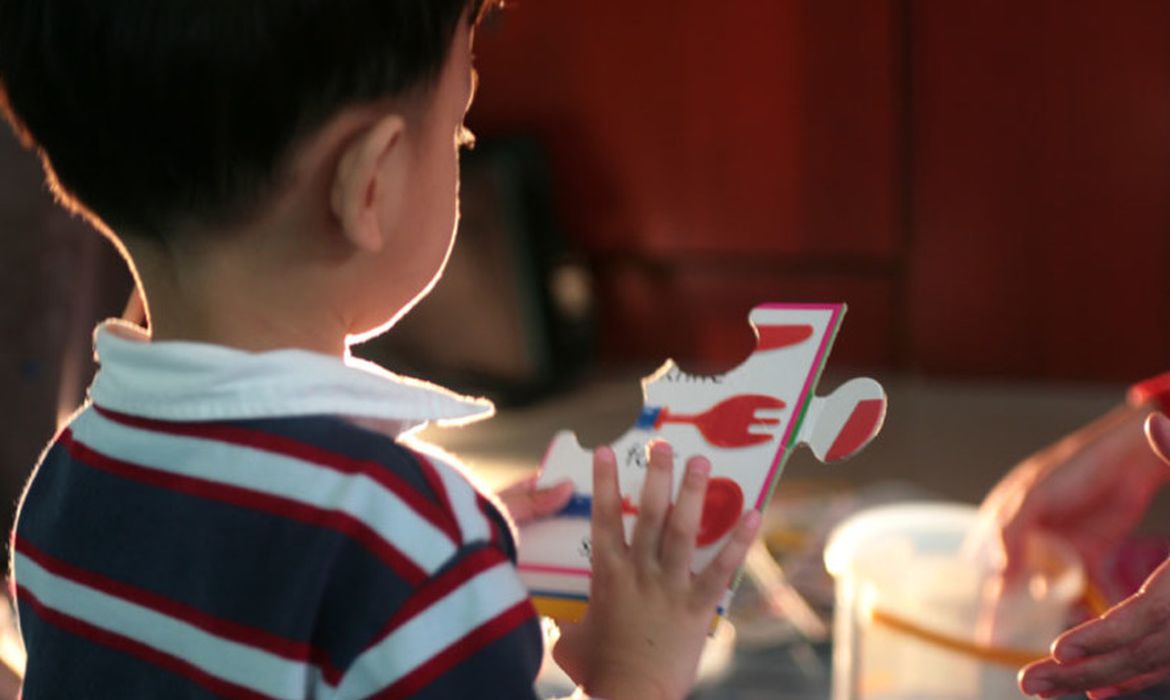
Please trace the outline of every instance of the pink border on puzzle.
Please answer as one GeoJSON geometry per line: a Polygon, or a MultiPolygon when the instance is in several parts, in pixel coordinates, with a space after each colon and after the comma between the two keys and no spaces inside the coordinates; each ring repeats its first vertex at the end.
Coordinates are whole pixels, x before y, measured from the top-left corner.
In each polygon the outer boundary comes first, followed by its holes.
{"type": "MultiPolygon", "coordinates": [[[[774,303],[761,305],[753,308],[770,309],[790,309],[811,311],[824,310],[832,311],[821,342],[800,394],[804,399],[801,409],[812,400],[811,385],[815,377],[819,375],[828,346],[835,334],[837,322],[841,314],[842,304],[818,303],[774,303]]],[[[770,490],[771,484],[788,448],[788,442],[798,421],[791,420],[780,442],[780,448],[777,452],[756,502],[755,509],[761,510],[765,499],[770,490]]],[[[587,577],[591,576],[591,569],[527,563],[517,564],[517,570],[568,576],[587,577]]],[[[546,462],[551,446],[551,442],[541,461],[542,465],[546,462]]]]}
{"type": "Polygon", "coordinates": [[[586,577],[591,576],[591,569],[576,568],[548,565],[522,563],[517,565],[517,569],[524,571],[530,571],[538,573],[545,573],[570,576],[581,576],[586,577]]]}
{"type": "MultiPolygon", "coordinates": [[[[840,316],[842,308],[842,304],[814,303],[777,303],[773,304],[764,304],[756,308],[772,309],[821,310],[831,310],[832,313],[823,335],[821,344],[811,366],[800,395],[803,399],[800,411],[812,400],[811,385],[815,377],[819,376],[828,347],[835,336],[836,325],[840,316]]],[[[789,439],[798,422],[803,423],[803,420],[791,420],[780,443],[780,448],[776,454],[755,505],[755,510],[762,510],[764,500],[771,489],[772,482],[788,448],[789,439]]],[[[794,416],[799,413],[794,410],[794,416]]]]}

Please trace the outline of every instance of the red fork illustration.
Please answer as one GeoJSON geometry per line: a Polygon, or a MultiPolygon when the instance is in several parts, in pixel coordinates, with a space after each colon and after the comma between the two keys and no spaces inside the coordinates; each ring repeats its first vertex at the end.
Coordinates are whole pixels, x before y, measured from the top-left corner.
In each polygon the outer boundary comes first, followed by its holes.
{"type": "Polygon", "coordinates": [[[639,418],[638,427],[658,430],[666,423],[685,423],[694,425],[711,445],[724,448],[739,448],[763,443],[774,439],[770,434],[749,432],[752,426],[771,426],[779,424],[779,419],[756,416],[757,411],[781,409],[786,406],[785,402],[773,396],[747,394],[731,397],[718,403],[701,413],[691,415],[670,413],[666,407],[657,408],[647,407],[639,418]]]}

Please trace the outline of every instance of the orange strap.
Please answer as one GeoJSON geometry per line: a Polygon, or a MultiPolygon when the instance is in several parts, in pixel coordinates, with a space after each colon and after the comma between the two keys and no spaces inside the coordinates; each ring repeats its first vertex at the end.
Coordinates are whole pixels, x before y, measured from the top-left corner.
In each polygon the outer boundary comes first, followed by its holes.
{"type": "Polygon", "coordinates": [[[930,644],[967,656],[991,663],[1018,668],[1047,656],[1047,652],[997,647],[975,643],[965,639],[937,632],[917,624],[897,615],[876,608],[871,611],[872,622],[876,625],[885,627],[930,644]]]}
{"type": "MultiPolygon", "coordinates": [[[[1013,668],[1018,668],[1049,656],[1048,651],[1000,647],[981,644],[932,630],[893,613],[875,607],[871,612],[871,620],[875,625],[882,626],[933,645],[986,662],[1013,668]]],[[[1095,616],[1101,615],[1110,607],[1101,591],[1089,583],[1083,597],[1083,602],[1095,616]]]]}

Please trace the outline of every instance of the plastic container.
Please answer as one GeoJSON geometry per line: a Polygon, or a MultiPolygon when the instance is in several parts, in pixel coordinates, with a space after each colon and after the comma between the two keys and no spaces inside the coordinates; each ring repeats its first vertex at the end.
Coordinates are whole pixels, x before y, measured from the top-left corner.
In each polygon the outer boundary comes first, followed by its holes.
{"type": "Polygon", "coordinates": [[[987,558],[966,554],[963,543],[976,525],[976,507],[945,503],[911,503],[871,509],[853,516],[835,529],[825,550],[825,564],[835,580],[836,607],[834,623],[832,700],[1007,700],[1024,697],[1017,688],[1016,675],[1021,665],[1044,656],[1053,639],[1063,630],[1071,608],[1082,598],[1085,578],[1079,559],[1070,546],[1054,538],[1037,538],[1028,545],[1028,572],[1023,584],[1008,592],[991,615],[981,605],[983,587],[993,574],[987,558]]]}

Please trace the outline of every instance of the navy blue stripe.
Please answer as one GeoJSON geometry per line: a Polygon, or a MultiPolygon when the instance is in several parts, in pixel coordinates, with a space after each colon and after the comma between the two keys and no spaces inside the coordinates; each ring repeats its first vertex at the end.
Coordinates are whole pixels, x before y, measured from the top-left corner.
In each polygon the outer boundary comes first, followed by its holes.
{"type": "Polygon", "coordinates": [[[536,698],[534,683],[543,658],[543,639],[538,618],[534,617],[477,652],[411,696],[412,700],[443,700],[478,697],[529,699],[536,698]]]}
{"type": "MultiPolygon", "coordinates": [[[[140,483],[76,463],[61,447],[54,447],[37,473],[26,497],[17,532],[35,547],[70,564],[190,606],[216,617],[262,630],[289,640],[306,643],[338,635],[321,633],[319,610],[329,610],[329,626],[344,630],[359,644],[367,640],[411,593],[413,588],[364,547],[336,531],[140,483]],[[350,591],[343,585],[347,580],[357,582],[350,591]]],[[[341,661],[333,649],[324,649],[335,663],[341,661]]]]}
{"type": "MultiPolygon", "coordinates": [[[[78,462],[60,444],[49,450],[36,473],[23,504],[17,533],[31,546],[70,565],[201,611],[205,614],[312,647],[341,672],[375,640],[398,608],[419,592],[361,544],[338,532],[280,516],[144,483],[78,462]]],[[[107,697],[114,687],[119,697],[210,698],[202,687],[130,655],[104,647],[43,622],[27,605],[20,605],[31,655],[26,699],[107,697]],[[51,686],[54,668],[71,667],[61,686],[51,686]]],[[[442,506],[413,454],[388,438],[331,417],[237,422],[233,425],[271,433],[357,459],[381,463],[429,499],[442,506]]],[[[531,697],[531,685],[540,661],[540,627],[533,619],[481,651],[426,690],[426,697],[443,697],[443,688],[458,688],[459,695],[488,676],[503,683],[499,697],[531,697]]],[[[506,553],[514,559],[515,549],[506,519],[488,503],[485,509],[506,553]]],[[[486,544],[466,548],[444,566],[444,571],[486,544]]]]}
{"type": "Polygon", "coordinates": [[[517,546],[510,521],[506,518],[490,499],[481,496],[478,500],[482,511],[486,516],[494,535],[498,536],[501,547],[506,555],[514,565],[517,561],[517,546]]]}
{"type": "Polygon", "coordinates": [[[30,605],[19,604],[21,630],[29,655],[22,691],[24,700],[76,700],[106,698],[165,698],[177,700],[214,700],[217,696],[185,677],[154,665],[125,652],[95,644],[43,620],[30,605]]]}

